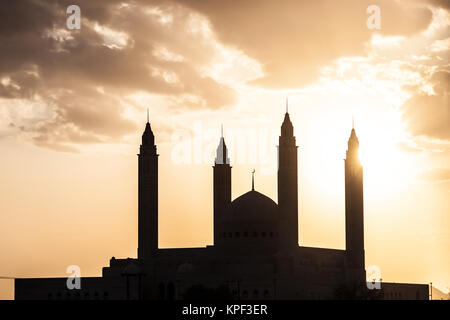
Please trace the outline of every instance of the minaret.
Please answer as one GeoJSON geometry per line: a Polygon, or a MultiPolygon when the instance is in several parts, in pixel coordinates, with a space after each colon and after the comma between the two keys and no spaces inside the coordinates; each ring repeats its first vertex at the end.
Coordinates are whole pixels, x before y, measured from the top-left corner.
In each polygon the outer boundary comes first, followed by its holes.
{"type": "Polygon", "coordinates": [[[279,138],[278,155],[278,204],[280,219],[280,244],[283,248],[298,247],[298,182],[297,159],[297,151],[296,140],[293,131],[293,126],[290,120],[288,109],[288,102],[286,99],[286,111],[281,128],[281,134],[279,138]]]}
{"type": "Polygon", "coordinates": [[[213,197],[214,217],[213,215],[214,223],[214,246],[220,243],[222,239],[223,231],[221,228],[223,217],[227,208],[231,202],[231,170],[230,161],[228,157],[228,152],[223,135],[223,126],[222,129],[222,134],[216,154],[215,162],[213,168],[213,197]]]}
{"type": "Polygon", "coordinates": [[[358,157],[359,142],[354,128],[352,128],[350,137],[348,141],[348,149],[346,153],[345,166],[345,210],[346,232],[346,246],[347,264],[350,269],[357,269],[364,270],[365,266],[364,247],[363,198],[363,168],[358,157]]]}
{"type": "Polygon", "coordinates": [[[148,109],[147,112],[147,122],[142,137],[142,142],[138,156],[138,259],[148,259],[155,255],[158,249],[158,158],[157,149],[155,143],[155,139],[149,122],[148,109]]]}

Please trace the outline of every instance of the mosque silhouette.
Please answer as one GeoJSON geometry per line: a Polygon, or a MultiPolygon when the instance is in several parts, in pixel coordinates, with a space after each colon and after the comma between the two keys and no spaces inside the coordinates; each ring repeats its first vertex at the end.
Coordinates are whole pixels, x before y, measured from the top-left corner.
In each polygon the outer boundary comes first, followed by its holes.
{"type": "Polygon", "coordinates": [[[286,107],[278,147],[278,203],[254,189],[254,182],[250,191],[232,200],[231,166],[227,148],[223,134],[220,139],[213,167],[213,197],[214,245],[198,248],[162,249],[158,247],[158,156],[154,133],[147,118],[138,156],[138,243],[137,258],[117,259],[111,258],[109,266],[103,268],[101,277],[81,277],[81,289],[68,290],[66,278],[15,279],[15,299],[93,299],[156,299],[167,300],[182,299],[227,300],[267,299],[428,299],[428,285],[379,282],[377,286],[366,281],[364,238],[363,169],[358,157],[359,142],[355,129],[351,130],[345,162],[345,250],[298,246],[298,153],[293,125],[286,107]]]}

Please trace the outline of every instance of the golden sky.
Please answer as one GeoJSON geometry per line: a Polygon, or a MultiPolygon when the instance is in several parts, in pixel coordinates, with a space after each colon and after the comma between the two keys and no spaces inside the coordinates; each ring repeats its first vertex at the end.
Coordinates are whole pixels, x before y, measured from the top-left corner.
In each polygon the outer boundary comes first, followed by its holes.
{"type": "MultiPolygon", "coordinates": [[[[159,185],[160,247],[201,246],[212,243],[212,157],[219,141],[221,123],[232,161],[233,199],[251,188],[251,169],[256,168],[255,187],[276,201],[276,143],[285,108],[285,98],[289,96],[289,110],[299,148],[299,245],[344,248],[344,157],[353,117],[360,142],[360,157],[364,166],[365,234],[366,266],[379,265],[384,281],[430,283],[445,291],[450,288],[450,86],[450,2],[443,0],[355,0],[281,1],[261,0],[227,1],[222,0],[78,1],[81,11],[81,30],[66,29],[66,9],[70,1],[13,1],[1,5],[0,26],[0,277],[41,277],[66,276],[67,265],[80,265],[83,276],[98,276],[111,257],[135,257],[137,252],[137,155],[148,107],[160,157],[159,185]],[[368,29],[366,9],[374,3],[380,8],[380,29],[368,29]]],[[[0,280],[0,298],[12,298],[12,280],[0,280]]]]}

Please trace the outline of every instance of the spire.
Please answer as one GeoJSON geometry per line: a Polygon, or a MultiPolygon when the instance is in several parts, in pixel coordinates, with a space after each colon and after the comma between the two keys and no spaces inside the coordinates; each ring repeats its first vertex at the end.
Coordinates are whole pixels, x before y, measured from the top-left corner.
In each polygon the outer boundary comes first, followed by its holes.
{"type": "Polygon", "coordinates": [[[215,164],[229,164],[230,162],[229,158],[228,157],[228,153],[227,149],[223,135],[223,124],[221,127],[221,136],[218,148],[217,149],[215,161],[215,164]]]}
{"type": "Polygon", "coordinates": [[[253,169],[252,174],[252,191],[254,191],[254,177],[255,169],[253,169]]]}
{"type": "Polygon", "coordinates": [[[288,98],[286,98],[286,111],[283,122],[281,128],[281,136],[287,136],[292,137],[293,135],[293,127],[288,111],[288,98]]]}
{"type": "Polygon", "coordinates": [[[221,124],[221,136],[223,139],[223,124],[221,124]]]}
{"type": "Polygon", "coordinates": [[[352,113],[352,129],[354,129],[354,116],[352,113]]]}
{"type": "Polygon", "coordinates": [[[356,140],[358,143],[358,139],[356,133],[356,131],[353,126],[351,132],[350,136],[349,141],[352,140],[356,140]]]}
{"type": "Polygon", "coordinates": [[[352,128],[350,136],[348,142],[348,146],[347,155],[350,155],[348,154],[353,153],[359,149],[359,140],[356,134],[356,132],[353,125],[352,124],[352,128]]]}
{"type": "Polygon", "coordinates": [[[142,145],[147,146],[153,146],[154,144],[154,135],[151,128],[149,121],[149,110],[147,107],[147,120],[144,131],[142,135],[142,145]]]}
{"type": "Polygon", "coordinates": [[[288,113],[288,97],[286,97],[286,113],[288,113]]]}

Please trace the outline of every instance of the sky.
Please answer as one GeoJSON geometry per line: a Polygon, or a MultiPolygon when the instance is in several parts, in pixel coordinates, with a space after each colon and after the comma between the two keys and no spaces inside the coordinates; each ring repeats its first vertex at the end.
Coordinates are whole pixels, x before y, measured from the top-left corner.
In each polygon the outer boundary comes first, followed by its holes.
{"type": "MultiPolygon", "coordinates": [[[[65,277],[68,265],[79,265],[83,276],[99,276],[111,257],[137,257],[137,156],[141,135],[145,126],[147,108],[159,152],[159,247],[196,247],[212,244],[212,165],[222,126],[232,162],[233,199],[251,189],[251,171],[255,167],[255,189],[277,201],[276,147],[287,99],[299,150],[299,245],[345,249],[344,198],[344,157],[353,121],[360,143],[360,158],[364,167],[365,242],[366,266],[379,266],[384,281],[395,282],[430,283],[444,291],[450,290],[450,62],[450,2],[442,0],[319,0],[311,2],[290,0],[203,1],[199,0],[107,1],[76,1],[81,11],[81,29],[68,30],[66,9],[73,1],[3,1],[0,14],[0,277],[65,277]],[[374,13],[367,8],[374,4],[379,8],[379,29],[369,25],[374,13]]],[[[13,298],[13,280],[0,279],[0,299],[13,298]]]]}

